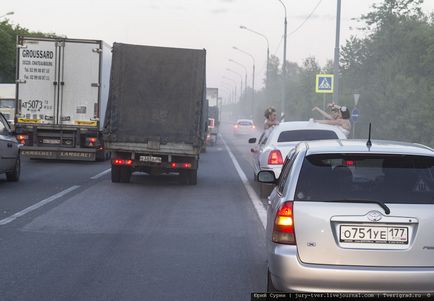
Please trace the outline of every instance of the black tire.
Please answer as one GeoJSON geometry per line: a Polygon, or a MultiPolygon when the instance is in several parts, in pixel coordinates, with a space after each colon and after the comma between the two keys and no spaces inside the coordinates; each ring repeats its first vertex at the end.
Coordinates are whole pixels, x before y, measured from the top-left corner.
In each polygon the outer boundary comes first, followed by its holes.
{"type": "Polygon", "coordinates": [[[274,286],[272,282],[271,275],[269,270],[267,270],[267,292],[279,292],[274,286]]]}
{"type": "Polygon", "coordinates": [[[120,166],[116,166],[112,165],[111,170],[111,179],[113,183],[119,183],[121,178],[121,170],[120,166]]]}
{"type": "Polygon", "coordinates": [[[131,174],[132,176],[132,171],[131,167],[127,166],[122,166],[120,170],[120,182],[124,183],[128,183],[130,182],[131,174]]]}
{"type": "Polygon", "coordinates": [[[182,170],[184,171],[180,171],[180,175],[182,183],[188,185],[196,185],[197,183],[197,170],[182,170]]]}
{"type": "Polygon", "coordinates": [[[20,158],[19,156],[16,160],[16,163],[13,171],[7,172],[6,171],[6,175],[7,181],[15,182],[19,181],[21,169],[20,158]]]}
{"type": "Polygon", "coordinates": [[[196,170],[192,170],[188,172],[189,182],[188,184],[191,185],[197,185],[197,170],[195,169],[196,170]]]}

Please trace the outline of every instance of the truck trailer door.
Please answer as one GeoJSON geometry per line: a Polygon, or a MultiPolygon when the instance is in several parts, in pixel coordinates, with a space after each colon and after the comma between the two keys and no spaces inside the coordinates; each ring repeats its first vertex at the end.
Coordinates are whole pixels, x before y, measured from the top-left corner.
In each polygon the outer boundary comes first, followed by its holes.
{"type": "Polygon", "coordinates": [[[57,78],[58,53],[55,41],[39,39],[29,39],[23,38],[19,41],[17,55],[18,66],[17,79],[17,98],[18,102],[17,113],[18,122],[25,123],[54,124],[56,118],[57,88],[58,83],[57,78]]]}
{"type": "Polygon", "coordinates": [[[59,103],[60,109],[59,124],[68,125],[97,126],[97,117],[99,116],[98,107],[100,76],[100,59],[102,50],[99,42],[67,41],[61,49],[62,53],[62,57],[60,73],[61,80],[64,84],[60,88],[60,99],[59,103]]]}

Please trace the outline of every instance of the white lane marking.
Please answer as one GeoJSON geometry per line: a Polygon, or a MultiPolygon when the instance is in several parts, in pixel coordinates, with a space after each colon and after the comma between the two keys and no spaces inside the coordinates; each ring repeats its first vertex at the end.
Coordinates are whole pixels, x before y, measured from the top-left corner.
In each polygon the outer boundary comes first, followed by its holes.
{"type": "Polygon", "coordinates": [[[266,224],[266,212],[260,199],[257,195],[253,188],[251,186],[245,174],[241,168],[238,162],[228,146],[222,136],[220,135],[221,139],[223,142],[231,158],[236,170],[237,170],[238,174],[241,179],[248,194],[255,208],[259,218],[265,230],[266,224]]]}
{"type": "Polygon", "coordinates": [[[94,180],[99,178],[103,176],[111,171],[111,168],[110,168],[106,170],[105,170],[102,172],[90,178],[91,179],[93,179],[94,180]]]}
{"type": "Polygon", "coordinates": [[[76,185],[71,187],[41,201],[29,207],[28,207],[21,211],[16,213],[11,216],[4,219],[0,220],[0,225],[5,225],[24,215],[37,209],[57,199],[62,197],[67,194],[75,190],[81,186],[76,185]]]}

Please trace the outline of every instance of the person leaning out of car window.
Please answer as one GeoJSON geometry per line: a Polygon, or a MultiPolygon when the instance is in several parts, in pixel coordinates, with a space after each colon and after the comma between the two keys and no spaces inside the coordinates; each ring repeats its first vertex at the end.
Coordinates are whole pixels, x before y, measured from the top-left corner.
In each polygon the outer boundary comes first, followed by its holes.
{"type": "Polygon", "coordinates": [[[331,111],[331,115],[316,107],[313,108],[312,111],[317,111],[327,119],[321,120],[314,120],[319,123],[332,125],[339,126],[344,133],[348,137],[351,130],[351,126],[349,109],[345,106],[339,106],[333,103],[332,103],[327,106],[331,111]]]}
{"type": "Polygon", "coordinates": [[[266,118],[264,122],[264,130],[265,130],[279,124],[279,122],[277,119],[277,114],[275,108],[271,107],[269,107],[265,110],[264,115],[265,119],[266,118]]]}

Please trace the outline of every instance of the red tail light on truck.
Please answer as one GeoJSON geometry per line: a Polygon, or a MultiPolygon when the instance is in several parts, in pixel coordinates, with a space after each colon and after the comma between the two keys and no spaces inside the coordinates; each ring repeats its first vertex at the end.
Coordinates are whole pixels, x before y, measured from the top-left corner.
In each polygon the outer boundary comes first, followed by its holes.
{"type": "Polygon", "coordinates": [[[113,160],[113,165],[121,166],[124,165],[131,166],[133,162],[131,161],[133,160],[114,159],[116,160],[113,160]]]}

